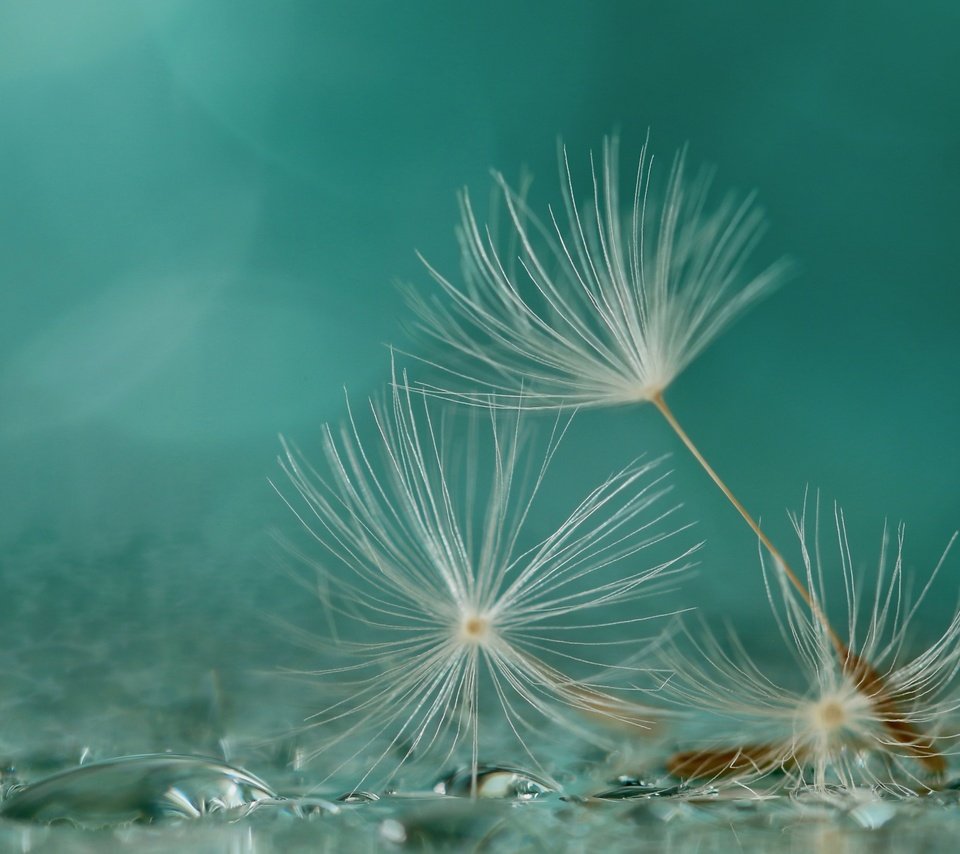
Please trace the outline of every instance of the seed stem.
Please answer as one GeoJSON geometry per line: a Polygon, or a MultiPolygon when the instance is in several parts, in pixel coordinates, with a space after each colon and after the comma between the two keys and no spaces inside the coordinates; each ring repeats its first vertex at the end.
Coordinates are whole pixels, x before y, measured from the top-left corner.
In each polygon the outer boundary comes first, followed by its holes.
{"type": "Polygon", "coordinates": [[[775,563],[797,591],[825,631],[841,659],[845,660],[850,654],[848,648],[841,640],[805,586],[769,538],[747,510],[704,457],[677,420],[666,403],[661,393],[657,393],[650,399],[673,430],[727,499],[757,536],[773,558],[775,563]]]}

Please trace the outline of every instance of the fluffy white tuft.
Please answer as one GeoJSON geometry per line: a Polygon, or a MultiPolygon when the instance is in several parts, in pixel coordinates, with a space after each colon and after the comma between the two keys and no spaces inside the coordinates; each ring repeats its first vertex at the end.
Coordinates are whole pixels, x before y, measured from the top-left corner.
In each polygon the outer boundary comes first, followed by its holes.
{"type": "Polygon", "coordinates": [[[696,546],[653,566],[630,566],[638,552],[683,530],[669,522],[675,508],[658,508],[669,488],[658,462],[642,462],[623,469],[588,494],[553,533],[533,545],[521,546],[521,535],[551,459],[568,422],[558,419],[542,462],[530,454],[519,411],[471,410],[469,440],[445,427],[428,398],[411,394],[396,376],[388,400],[370,404],[377,431],[373,440],[362,439],[353,415],[339,432],[325,427],[323,470],[314,470],[287,444],[281,463],[298,496],[287,502],[333,561],[312,561],[330,598],[326,606],[342,620],[338,649],[348,657],[342,666],[320,672],[339,681],[344,698],[317,712],[310,725],[334,724],[320,752],[343,740],[353,751],[350,760],[389,776],[410,758],[429,755],[442,765],[463,741],[469,744],[474,769],[479,761],[481,709],[493,710],[522,747],[545,719],[585,735],[583,712],[636,725],[643,708],[610,695],[589,652],[637,642],[636,624],[649,617],[630,610],[617,620],[608,608],[636,600],[650,591],[650,582],[685,569],[696,546]],[[574,679],[557,668],[565,664],[595,675],[574,679]],[[614,637],[603,640],[595,635],[606,627],[614,637]],[[481,456],[483,434],[490,455],[481,456]]]}
{"type": "Polygon", "coordinates": [[[466,389],[425,386],[426,392],[476,402],[486,399],[474,390],[479,384],[498,401],[530,408],[612,405],[650,400],[661,393],[708,344],[749,305],[783,279],[788,265],[779,262],[752,276],[745,273],[745,262],[764,231],[764,218],[750,196],[738,200],[730,194],[713,208],[707,203],[711,176],[705,169],[694,179],[688,179],[684,152],[677,153],[664,185],[654,180],[654,159],[643,146],[633,187],[631,213],[623,217],[619,192],[617,141],[605,139],[600,175],[591,154],[592,200],[579,207],[566,151],[562,150],[563,211],[551,209],[544,223],[528,208],[523,194],[511,189],[501,175],[496,176],[508,217],[509,235],[502,246],[494,228],[481,226],[466,191],[462,195],[459,235],[464,284],[456,284],[426,264],[445,295],[443,300],[408,291],[409,300],[420,319],[420,329],[459,356],[461,366],[437,365],[466,389]]]}
{"type": "MultiPolygon", "coordinates": [[[[956,611],[937,641],[911,657],[908,652],[914,620],[943,562],[942,558],[912,604],[904,589],[902,554],[904,527],[899,526],[892,561],[886,532],[866,614],[854,571],[842,512],[835,507],[836,556],[845,589],[847,625],[844,651],[779,572],[773,587],[765,571],[768,597],[784,641],[792,655],[797,686],[787,687],[769,676],[751,660],[735,636],[727,646],[707,630],[687,634],[699,649],[699,662],[683,657],[675,645],[667,657],[675,672],[665,691],[684,704],[720,716],[719,732],[704,747],[675,754],[667,764],[679,776],[698,778],[717,776],[757,777],[783,770],[795,789],[808,786],[820,789],[882,784],[906,791],[922,790],[944,773],[953,736],[943,731],[946,716],[960,705],[954,689],[960,660],[960,611],[956,611]]],[[[793,518],[814,606],[825,614],[824,565],[819,548],[819,511],[810,537],[803,514],[793,518]]]]}

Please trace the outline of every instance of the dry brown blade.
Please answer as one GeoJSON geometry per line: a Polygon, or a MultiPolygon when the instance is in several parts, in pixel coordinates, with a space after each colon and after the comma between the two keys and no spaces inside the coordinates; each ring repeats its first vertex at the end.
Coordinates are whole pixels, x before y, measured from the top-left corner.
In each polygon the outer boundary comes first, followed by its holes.
{"type": "Polygon", "coordinates": [[[746,745],[735,748],[684,751],[673,754],[667,761],[667,769],[672,775],[684,779],[711,779],[746,772],[766,773],[784,765],[787,760],[797,760],[790,746],[774,744],[761,744],[759,745],[746,745]]]}
{"type": "Polygon", "coordinates": [[[896,743],[903,747],[933,774],[940,775],[946,771],[946,760],[936,751],[934,740],[919,731],[907,721],[881,675],[869,664],[853,654],[830,624],[827,618],[805,586],[758,524],[708,462],[681,426],[666,403],[661,392],[651,396],[651,401],[699,464],[756,535],[773,558],[775,563],[796,590],[826,633],[842,665],[844,673],[857,680],[858,685],[867,691],[875,710],[881,715],[881,722],[896,743]]]}

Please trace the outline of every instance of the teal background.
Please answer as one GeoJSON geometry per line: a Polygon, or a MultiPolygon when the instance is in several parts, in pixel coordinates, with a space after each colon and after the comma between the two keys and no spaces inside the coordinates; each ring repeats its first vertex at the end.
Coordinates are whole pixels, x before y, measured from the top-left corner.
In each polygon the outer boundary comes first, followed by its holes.
{"type": "MultiPolygon", "coordinates": [[[[356,402],[381,389],[390,371],[386,342],[417,350],[401,327],[408,316],[394,282],[431,283],[414,254],[417,248],[442,270],[456,272],[455,190],[467,184],[483,199],[490,167],[535,175],[535,199],[557,199],[555,141],[561,135],[584,175],[587,152],[618,128],[625,158],[635,157],[648,129],[662,158],[689,140],[692,160],[717,164],[717,188],[758,189],[772,225],[759,257],[793,256],[800,274],[727,333],[678,380],[668,397],[678,416],[746,503],[793,554],[784,509],[798,507],[806,484],[846,507],[856,556],[864,566],[875,560],[883,518],[907,521],[908,564],[926,572],[960,521],[957,238],[960,221],[960,10],[955,3],[831,2],[363,3],[227,0],[14,0],[0,6],[0,549],[1,616],[28,641],[73,617],[80,637],[112,641],[118,618],[158,635],[172,673],[238,659],[262,669],[288,662],[286,640],[257,617],[312,615],[316,603],[286,576],[268,531],[295,526],[268,484],[281,431],[317,455],[320,423],[344,416],[343,385],[356,402]]],[[[749,635],[764,608],[754,541],[650,409],[591,412],[578,420],[556,464],[559,487],[546,496],[542,520],[555,519],[599,479],[640,452],[675,451],[676,487],[707,546],[700,572],[675,601],[733,617],[749,635]]],[[[945,608],[956,600],[960,555],[952,557],[938,595],[945,608]]]]}

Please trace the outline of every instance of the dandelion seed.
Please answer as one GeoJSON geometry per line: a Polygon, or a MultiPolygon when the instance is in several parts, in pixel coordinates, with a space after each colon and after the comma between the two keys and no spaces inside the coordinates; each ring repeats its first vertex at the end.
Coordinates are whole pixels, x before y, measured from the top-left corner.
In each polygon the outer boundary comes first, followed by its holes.
{"type": "Polygon", "coordinates": [[[478,384],[497,399],[529,408],[617,405],[655,400],[728,324],[783,279],[787,266],[780,262],[751,277],[743,272],[748,258],[764,229],[764,218],[750,197],[739,200],[730,195],[711,211],[706,204],[711,177],[706,170],[692,180],[687,179],[684,152],[675,158],[662,194],[653,186],[653,160],[644,144],[637,169],[631,215],[624,221],[620,214],[617,140],[605,140],[599,177],[591,156],[592,204],[580,209],[566,152],[562,153],[563,215],[549,209],[548,224],[542,223],[500,175],[496,175],[519,254],[520,272],[503,253],[493,232],[480,226],[466,191],[461,197],[460,243],[465,286],[459,287],[427,264],[448,299],[447,305],[410,291],[409,297],[424,332],[461,356],[471,390],[431,389],[441,394],[474,402],[486,399],[478,384]],[[483,366],[488,376],[478,375],[472,366],[483,366]]]}
{"type": "MultiPolygon", "coordinates": [[[[902,555],[905,528],[900,525],[891,567],[886,531],[868,614],[864,619],[842,512],[834,510],[838,560],[846,597],[848,657],[838,658],[833,639],[779,574],[777,585],[766,588],[782,637],[793,655],[802,690],[793,690],[778,683],[753,663],[734,636],[732,653],[708,630],[697,643],[703,664],[685,660],[676,649],[667,657],[676,672],[665,690],[684,703],[727,719],[729,732],[707,748],[679,752],[669,759],[669,769],[682,778],[751,777],[784,770],[796,787],[810,785],[822,791],[829,786],[892,785],[908,792],[926,788],[946,771],[946,750],[953,736],[939,731],[945,716],[960,706],[953,690],[960,661],[960,609],[956,612],[939,638],[912,659],[905,654],[911,626],[943,563],[946,552],[912,604],[904,590],[902,555]]],[[[809,538],[804,515],[793,518],[809,586],[818,610],[825,611],[824,568],[819,549],[819,518],[809,538]]]]}
{"type": "Polygon", "coordinates": [[[594,670],[603,664],[586,657],[590,650],[634,641],[622,632],[647,618],[632,613],[614,620],[607,608],[646,596],[652,582],[687,568],[693,548],[652,566],[615,571],[628,559],[684,529],[669,522],[675,508],[656,509],[669,488],[657,463],[639,463],[622,470],[588,494],[554,532],[529,548],[521,546],[521,534],[568,420],[558,419],[539,468],[530,453],[520,411],[487,410],[484,416],[472,415],[469,441],[450,441],[450,425],[438,419],[428,398],[412,394],[395,379],[387,402],[371,404],[376,438],[362,441],[354,415],[338,434],[325,427],[323,472],[312,469],[288,444],[281,462],[299,498],[287,502],[337,566],[313,562],[331,594],[330,609],[343,619],[338,649],[350,658],[341,666],[320,673],[348,681],[345,698],[316,713],[310,726],[341,724],[342,732],[326,741],[317,754],[339,743],[360,744],[348,761],[372,755],[360,785],[375,771],[392,773],[413,757],[434,756],[442,767],[462,743],[469,744],[474,791],[479,760],[481,714],[497,709],[511,736],[536,763],[527,741],[544,719],[589,737],[579,712],[632,723],[648,709],[614,696],[597,677],[575,679],[558,669],[561,664],[594,670]],[[579,640],[579,631],[591,633],[607,627],[620,635],[612,640],[579,640]],[[485,432],[492,450],[490,465],[483,465],[479,441],[485,432]]]}

